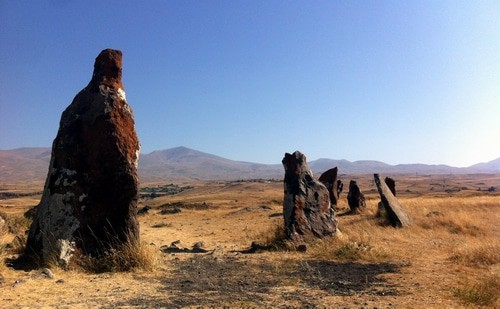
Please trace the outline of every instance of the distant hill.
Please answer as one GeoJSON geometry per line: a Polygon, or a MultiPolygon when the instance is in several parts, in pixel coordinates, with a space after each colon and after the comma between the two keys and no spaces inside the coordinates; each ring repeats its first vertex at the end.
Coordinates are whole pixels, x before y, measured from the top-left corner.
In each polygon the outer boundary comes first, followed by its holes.
{"type": "MultiPolygon", "coordinates": [[[[177,147],[169,149],[154,151],[148,154],[141,154],[139,162],[139,175],[142,182],[161,181],[218,180],[250,179],[263,178],[283,178],[284,171],[281,164],[263,164],[231,160],[185,147],[177,147]]],[[[500,173],[500,158],[488,162],[476,164],[466,168],[460,168],[444,165],[407,164],[391,165],[378,161],[365,160],[353,162],[346,160],[320,159],[308,162],[315,175],[319,176],[323,172],[337,166],[341,174],[369,174],[373,173],[394,174],[408,173],[431,174],[484,173],[500,173]]],[[[51,148],[21,148],[12,150],[0,150],[0,181],[17,181],[44,180],[47,174],[51,152],[51,148]]],[[[277,158],[278,163],[282,158],[277,158]]]]}
{"type": "Polygon", "coordinates": [[[483,173],[488,173],[492,171],[500,172],[500,158],[496,159],[485,163],[479,163],[471,166],[467,169],[475,170],[476,172],[483,173]]]}
{"type": "Polygon", "coordinates": [[[338,167],[340,173],[345,174],[363,174],[379,172],[385,172],[391,168],[391,166],[385,163],[378,161],[373,161],[367,160],[351,162],[347,160],[339,160],[325,159],[323,158],[309,162],[309,166],[314,173],[321,173],[336,166],[338,167]]]}
{"type": "MultiPolygon", "coordinates": [[[[356,161],[352,162],[344,160],[318,159],[309,163],[310,168],[316,173],[325,171],[337,165],[340,173],[347,174],[362,174],[383,173],[408,174],[406,173],[435,174],[474,173],[479,172],[471,168],[459,168],[446,165],[407,164],[391,165],[379,161],[367,160],[356,161]]],[[[484,169],[483,172],[492,172],[490,173],[500,172],[500,169],[484,169]]]]}
{"type": "Polygon", "coordinates": [[[43,180],[46,178],[51,155],[51,148],[18,148],[20,149],[8,150],[0,150],[0,181],[6,181],[13,182],[22,181],[43,180]]]}
{"type": "Polygon", "coordinates": [[[272,178],[281,174],[282,165],[270,165],[237,161],[227,159],[214,155],[183,147],[177,147],[169,149],[154,151],[148,154],[141,155],[139,161],[139,174],[142,180],[147,181],[168,180],[166,179],[183,180],[195,179],[202,180],[239,179],[266,178],[272,178]]]}

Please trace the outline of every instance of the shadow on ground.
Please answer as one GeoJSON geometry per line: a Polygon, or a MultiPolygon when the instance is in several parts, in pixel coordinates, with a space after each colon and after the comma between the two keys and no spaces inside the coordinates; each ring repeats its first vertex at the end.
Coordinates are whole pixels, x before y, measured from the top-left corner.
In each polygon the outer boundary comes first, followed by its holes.
{"type": "Polygon", "coordinates": [[[397,287],[380,276],[384,274],[399,272],[400,266],[388,263],[372,264],[356,263],[352,262],[344,263],[309,260],[300,261],[290,260],[281,264],[267,263],[263,260],[256,261],[242,256],[216,257],[209,255],[196,255],[189,259],[172,261],[175,268],[172,273],[158,275],[167,277],[158,278],[162,285],[159,292],[164,292],[166,297],[138,297],[115,304],[115,306],[134,306],[146,308],[154,308],[165,307],[169,308],[196,307],[260,307],[315,308],[321,304],[321,295],[325,293],[341,296],[363,294],[382,296],[389,295],[393,296],[398,295],[397,287]]]}
{"type": "Polygon", "coordinates": [[[345,295],[366,294],[382,296],[394,296],[399,295],[396,285],[388,282],[381,275],[389,273],[398,273],[401,267],[400,265],[389,263],[367,263],[347,262],[343,263],[328,261],[306,261],[301,263],[300,274],[301,280],[311,287],[315,287],[334,295],[345,295]]]}

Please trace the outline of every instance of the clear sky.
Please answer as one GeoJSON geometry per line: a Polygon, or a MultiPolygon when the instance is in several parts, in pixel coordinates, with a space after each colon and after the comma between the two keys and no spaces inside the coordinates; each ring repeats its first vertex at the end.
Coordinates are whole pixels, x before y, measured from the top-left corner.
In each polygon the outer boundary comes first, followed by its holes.
{"type": "Polygon", "coordinates": [[[103,48],[122,49],[124,56],[123,80],[128,102],[132,106],[143,153],[179,146],[184,146],[236,160],[279,164],[285,152],[302,151],[311,160],[322,158],[357,160],[379,160],[390,164],[405,163],[447,164],[455,166],[466,166],[500,157],[500,1],[425,1],[340,1],[67,1],[63,0],[35,1],[0,0],[0,149],[37,146],[49,147],[56,135],[61,114],[80,90],[90,81],[95,58],[103,48]]]}

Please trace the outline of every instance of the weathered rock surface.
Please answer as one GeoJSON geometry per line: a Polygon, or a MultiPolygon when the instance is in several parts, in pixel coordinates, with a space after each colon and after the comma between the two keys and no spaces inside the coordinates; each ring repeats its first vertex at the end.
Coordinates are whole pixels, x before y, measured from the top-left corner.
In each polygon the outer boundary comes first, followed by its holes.
{"type": "Polygon", "coordinates": [[[393,194],[389,188],[386,183],[381,181],[379,174],[374,174],[374,179],[384,208],[388,218],[392,225],[396,227],[406,227],[412,224],[412,220],[405,208],[400,204],[398,200],[393,194]]]}
{"type": "Polygon", "coordinates": [[[327,188],[330,195],[330,201],[332,205],[333,206],[337,205],[337,203],[340,197],[340,195],[343,189],[343,183],[338,178],[338,169],[339,168],[335,167],[331,169],[330,169],[325,172],[319,177],[319,181],[323,183],[326,187],[327,188]]]}
{"type": "Polygon", "coordinates": [[[57,261],[63,265],[67,265],[75,249],[84,254],[100,254],[104,248],[116,246],[125,241],[139,241],[139,229],[136,217],[138,189],[137,167],[140,145],[135,129],[132,111],[126,100],[122,79],[122,52],[117,50],[107,49],[101,52],[95,60],[93,76],[89,84],[77,94],[73,101],[62,114],[59,130],[52,146],[51,160],[42,198],[29,231],[26,252],[28,256],[41,258],[42,262],[57,261]]]}
{"type": "Polygon", "coordinates": [[[366,207],[365,197],[364,195],[361,191],[355,180],[351,180],[349,184],[349,191],[347,196],[348,204],[350,208],[350,213],[357,213],[359,212],[366,207]]]}
{"type": "Polygon", "coordinates": [[[337,223],[327,188],[320,182],[314,179],[313,175],[308,166],[305,155],[297,151],[292,154],[286,153],[282,161],[285,170],[284,187],[284,197],[283,212],[285,224],[285,230],[287,237],[293,240],[300,240],[305,237],[322,237],[334,235],[337,228],[337,223]]]}

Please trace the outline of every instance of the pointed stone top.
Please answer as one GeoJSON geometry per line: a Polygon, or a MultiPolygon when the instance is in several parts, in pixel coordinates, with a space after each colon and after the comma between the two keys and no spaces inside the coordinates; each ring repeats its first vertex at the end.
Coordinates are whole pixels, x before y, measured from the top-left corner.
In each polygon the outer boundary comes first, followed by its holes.
{"type": "Polygon", "coordinates": [[[298,150],[291,154],[289,153],[285,153],[282,163],[284,164],[288,162],[297,162],[301,163],[304,161],[306,161],[306,156],[299,151],[298,150]]]}
{"type": "Polygon", "coordinates": [[[285,169],[285,173],[290,173],[298,175],[302,173],[311,173],[307,163],[307,160],[305,155],[299,151],[295,151],[293,154],[287,153],[285,153],[282,163],[285,169]]]}
{"type": "Polygon", "coordinates": [[[98,86],[103,84],[106,86],[116,89],[123,89],[123,85],[121,80],[122,74],[122,52],[119,50],[105,49],[98,55],[95,61],[93,74],[91,84],[98,86]]]}

